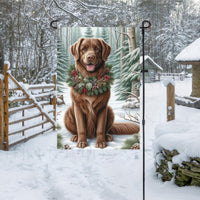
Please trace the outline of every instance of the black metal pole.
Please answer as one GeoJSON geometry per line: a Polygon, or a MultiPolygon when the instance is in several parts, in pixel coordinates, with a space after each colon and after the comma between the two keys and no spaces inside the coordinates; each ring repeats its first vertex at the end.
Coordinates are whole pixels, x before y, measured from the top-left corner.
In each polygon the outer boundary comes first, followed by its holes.
{"type": "Polygon", "coordinates": [[[151,25],[151,24],[148,20],[144,20],[142,23],[142,27],[140,27],[142,30],[142,46],[143,60],[142,75],[143,79],[142,77],[143,93],[143,110],[142,119],[143,135],[143,200],[145,200],[145,72],[147,72],[147,70],[145,70],[145,48],[144,44],[145,29],[149,28],[151,25]],[[146,27],[145,25],[146,23],[146,27]]]}

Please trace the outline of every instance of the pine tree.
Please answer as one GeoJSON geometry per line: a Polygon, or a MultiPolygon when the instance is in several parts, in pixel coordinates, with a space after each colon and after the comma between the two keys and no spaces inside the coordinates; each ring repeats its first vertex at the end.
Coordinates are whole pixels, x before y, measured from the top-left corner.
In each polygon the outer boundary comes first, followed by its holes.
{"type": "Polygon", "coordinates": [[[91,27],[87,27],[84,35],[86,38],[90,38],[95,37],[93,35],[93,31],[91,27]]]}
{"type": "Polygon", "coordinates": [[[109,37],[108,28],[103,27],[102,29],[101,38],[107,43],[109,43],[109,37]]]}
{"type": "Polygon", "coordinates": [[[64,47],[61,40],[59,38],[57,41],[57,88],[58,92],[62,92],[62,82],[65,82],[66,77],[67,73],[66,70],[67,72],[67,66],[69,66],[69,58],[65,51],[64,47]]]}
{"type": "Polygon", "coordinates": [[[71,29],[72,33],[72,39],[71,43],[73,44],[74,43],[82,36],[81,33],[80,27],[73,27],[75,28],[71,29]]]}
{"type": "Polygon", "coordinates": [[[100,38],[101,36],[101,34],[100,27],[97,27],[95,36],[96,38],[100,38]]]}
{"type": "Polygon", "coordinates": [[[126,55],[122,58],[123,62],[120,72],[118,70],[118,79],[119,77],[121,78],[117,80],[116,85],[116,94],[120,97],[117,99],[123,100],[127,99],[127,98],[132,90],[132,83],[135,82],[136,82],[134,86],[139,90],[140,84],[140,73],[141,69],[139,64],[140,54],[140,50],[141,49],[137,48],[136,49],[132,51],[126,55]],[[120,73],[120,77],[119,75],[120,73]]]}

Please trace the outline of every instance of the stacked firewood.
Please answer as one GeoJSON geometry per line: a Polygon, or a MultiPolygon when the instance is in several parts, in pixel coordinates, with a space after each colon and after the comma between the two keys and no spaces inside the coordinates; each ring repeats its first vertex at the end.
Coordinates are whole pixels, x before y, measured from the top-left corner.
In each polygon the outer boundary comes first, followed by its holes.
{"type": "Polygon", "coordinates": [[[179,186],[190,186],[194,185],[196,186],[200,186],[200,158],[197,157],[195,158],[190,157],[189,161],[183,161],[181,164],[173,163],[173,157],[179,154],[176,150],[171,151],[164,149],[161,152],[155,156],[158,158],[156,160],[156,171],[158,176],[164,181],[169,181],[174,180],[175,184],[179,186]]]}

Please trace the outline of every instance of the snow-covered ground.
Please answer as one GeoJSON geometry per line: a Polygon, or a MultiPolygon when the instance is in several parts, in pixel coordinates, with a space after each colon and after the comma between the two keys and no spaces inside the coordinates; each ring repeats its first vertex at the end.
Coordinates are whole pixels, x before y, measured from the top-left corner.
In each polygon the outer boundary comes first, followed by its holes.
{"type": "MultiPolygon", "coordinates": [[[[56,132],[52,132],[37,137],[23,144],[19,145],[7,152],[0,151],[0,195],[0,199],[13,200],[24,200],[28,199],[33,200],[74,200],[78,199],[85,200],[109,200],[113,199],[118,200],[142,200],[142,152],[138,150],[113,150],[108,148],[95,151],[94,149],[80,150],[56,150],[56,132]]],[[[166,121],[166,89],[161,82],[146,84],[146,200],[185,200],[189,199],[194,200],[198,200],[200,195],[200,191],[199,187],[177,187],[173,182],[161,182],[155,175],[153,152],[152,144],[155,138],[154,134],[154,130],[157,125],[166,121]]],[[[176,106],[176,119],[180,121],[190,115],[187,119],[190,124],[194,118],[199,117],[200,110],[181,106],[176,106]]],[[[180,95],[185,95],[190,94],[191,88],[191,78],[184,81],[176,81],[176,93],[180,95]]],[[[196,124],[199,131],[200,125],[196,124]]]]}

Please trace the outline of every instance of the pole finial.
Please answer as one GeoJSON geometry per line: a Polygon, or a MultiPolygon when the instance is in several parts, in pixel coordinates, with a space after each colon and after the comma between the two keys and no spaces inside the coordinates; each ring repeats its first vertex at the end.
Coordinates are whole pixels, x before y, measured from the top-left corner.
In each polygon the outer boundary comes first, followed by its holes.
{"type": "MultiPolygon", "coordinates": [[[[53,29],[57,29],[58,27],[53,25],[53,24],[58,22],[59,20],[57,18],[56,20],[52,20],[50,23],[50,25],[53,29]]],[[[57,25],[57,24],[56,23],[56,25],[57,25]]]]}
{"type": "Polygon", "coordinates": [[[142,29],[146,29],[151,27],[151,25],[150,21],[146,20],[143,20],[142,25],[140,28],[142,29]]]}

